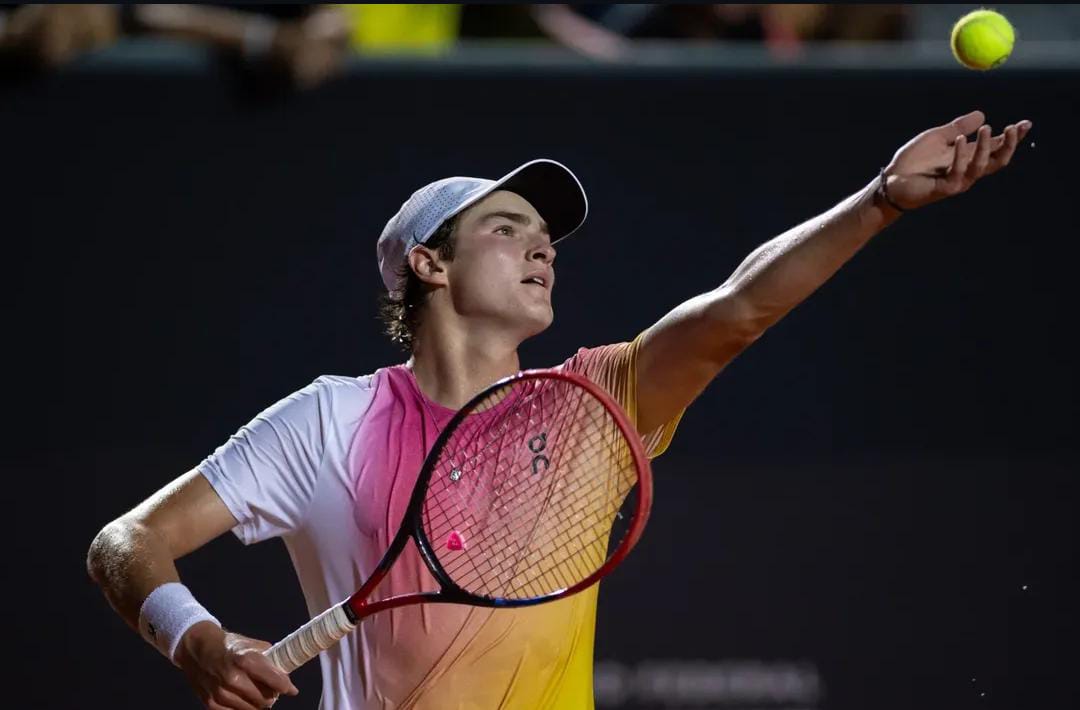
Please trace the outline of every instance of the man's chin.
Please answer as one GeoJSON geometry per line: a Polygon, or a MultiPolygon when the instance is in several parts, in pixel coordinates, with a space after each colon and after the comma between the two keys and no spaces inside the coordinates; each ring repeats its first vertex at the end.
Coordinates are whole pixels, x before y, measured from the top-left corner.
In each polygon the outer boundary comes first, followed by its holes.
{"type": "Polygon", "coordinates": [[[554,317],[553,312],[549,309],[546,314],[531,314],[525,321],[523,329],[525,333],[523,339],[531,338],[545,331],[553,322],[554,317]]]}

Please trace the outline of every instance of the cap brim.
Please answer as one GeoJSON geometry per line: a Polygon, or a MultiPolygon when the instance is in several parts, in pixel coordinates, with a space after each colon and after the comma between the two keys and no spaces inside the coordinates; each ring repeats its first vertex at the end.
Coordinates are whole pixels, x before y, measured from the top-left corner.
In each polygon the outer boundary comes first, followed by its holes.
{"type": "Polygon", "coordinates": [[[552,244],[570,235],[584,223],[588,209],[587,197],[580,182],[570,170],[560,163],[547,159],[537,159],[524,164],[497,181],[485,194],[500,190],[505,190],[516,193],[528,201],[547,224],[552,244]]]}

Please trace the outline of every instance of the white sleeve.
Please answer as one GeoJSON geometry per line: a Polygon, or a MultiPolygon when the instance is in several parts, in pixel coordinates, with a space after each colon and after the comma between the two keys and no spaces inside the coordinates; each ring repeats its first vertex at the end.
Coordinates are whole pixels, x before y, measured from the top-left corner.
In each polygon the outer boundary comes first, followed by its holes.
{"type": "Polygon", "coordinates": [[[246,545],[293,532],[301,527],[313,496],[326,445],[325,433],[332,415],[330,411],[329,378],[320,377],[311,384],[274,404],[258,415],[197,466],[239,522],[232,530],[246,545]]]}

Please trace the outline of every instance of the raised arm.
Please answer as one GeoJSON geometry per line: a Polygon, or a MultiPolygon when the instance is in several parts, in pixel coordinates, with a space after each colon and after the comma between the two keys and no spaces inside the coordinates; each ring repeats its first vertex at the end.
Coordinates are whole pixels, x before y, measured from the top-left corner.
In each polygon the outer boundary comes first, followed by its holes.
{"type": "Polygon", "coordinates": [[[1025,137],[1033,124],[1026,120],[1006,127],[1002,134],[993,137],[981,111],[975,111],[943,125],[922,132],[898,150],[882,175],[826,212],[787,231],[755,249],[718,288],[683,302],[645,332],[638,358],[638,425],[643,433],[654,430],[683,410],[728,363],[819,287],[872,238],[902,213],[968,190],[978,180],[1008,165],[1019,142],[1025,137]],[[977,138],[970,143],[965,137],[975,131],[977,138]]]}
{"type": "MultiPolygon", "coordinates": [[[[181,581],[174,562],[232,528],[236,520],[206,479],[194,469],[164,487],[132,510],[105,526],[95,537],[88,552],[87,565],[90,575],[101,587],[108,601],[130,627],[139,630],[141,609],[149,596],[164,585],[181,581]]],[[[172,660],[182,668],[201,699],[209,708],[263,708],[278,693],[296,694],[296,687],[263,657],[262,652],[269,644],[226,632],[217,624],[207,620],[192,625],[181,637],[172,660]]]]}

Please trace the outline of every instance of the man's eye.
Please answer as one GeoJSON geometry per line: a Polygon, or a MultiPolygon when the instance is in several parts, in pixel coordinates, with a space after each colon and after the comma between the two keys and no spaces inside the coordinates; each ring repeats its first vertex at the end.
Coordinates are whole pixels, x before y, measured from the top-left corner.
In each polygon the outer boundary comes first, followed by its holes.
{"type": "Polygon", "coordinates": [[[512,235],[514,231],[512,226],[504,225],[497,228],[496,232],[501,234],[512,235]]]}

